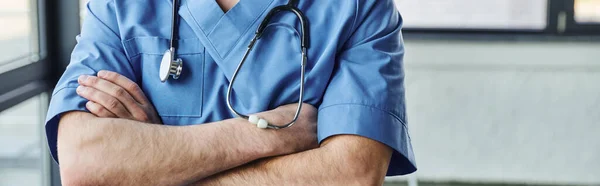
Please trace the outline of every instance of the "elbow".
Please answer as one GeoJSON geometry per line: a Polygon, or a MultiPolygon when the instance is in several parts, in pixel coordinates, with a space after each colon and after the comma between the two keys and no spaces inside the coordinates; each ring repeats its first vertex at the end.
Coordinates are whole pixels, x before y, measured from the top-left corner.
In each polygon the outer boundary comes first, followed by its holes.
{"type": "Polygon", "coordinates": [[[368,186],[383,185],[385,177],[385,173],[381,174],[380,172],[381,171],[364,168],[360,170],[356,170],[348,171],[350,172],[343,177],[344,181],[342,182],[347,182],[349,183],[345,185],[353,185],[368,186]]]}
{"type": "Polygon", "coordinates": [[[374,164],[379,164],[374,161],[367,161],[363,158],[348,154],[341,156],[337,156],[339,161],[333,164],[330,164],[330,166],[334,166],[336,171],[331,171],[327,177],[332,180],[334,185],[346,185],[367,186],[382,185],[384,181],[387,170],[387,167],[383,168],[380,166],[374,166],[374,164]]]}
{"type": "Polygon", "coordinates": [[[363,186],[379,185],[383,185],[388,166],[388,161],[380,159],[370,157],[366,157],[362,155],[355,153],[349,153],[351,152],[341,154],[341,158],[339,158],[343,163],[337,164],[342,166],[339,169],[343,176],[340,178],[344,180],[339,183],[349,183],[345,185],[359,185],[363,186]]]}
{"type": "Polygon", "coordinates": [[[120,180],[116,178],[120,175],[115,174],[115,170],[109,165],[104,164],[97,156],[89,152],[71,152],[59,151],[60,171],[61,181],[62,185],[69,186],[84,186],[107,185],[119,185],[113,182],[120,180]]]}
{"type": "Polygon", "coordinates": [[[87,123],[82,122],[86,119],[90,119],[85,114],[87,113],[65,113],[61,119],[59,125],[57,143],[58,159],[60,163],[60,172],[62,185],[71,186],[104,185],[97,180],[100,180],[99,176],[106,175],[100,171],[102,171],[101,161],[95,161],[97,154],[93,149],[95,148],[88,142],[95,136],[100,135],[98,131],[94,132],[86,127],[87,123]]]}
{"type": "Polygon", "coordinates": [[[334,162],[339,174],[341,179],[339,183],[349,183],[347,185],[382,185],[384,181],[392,154],[392,149],[384,144],[365,138],[358,136],[344,135],[340,135],[329,139],[329,141],[324,141],[322,145],[330,156],[329,159],[334,162]]]}
{"type": "Polygon", "coordinates": [[[384,176],[380,176],[382,177],[364,177],[357,181],[359,184],[360,185],[367,185],[380,186],[384,184],[384,176]]]}
{"type": "Polygon", "coordinates": [[[61,184],[65,186],[87,186],[98,185],[102,185],[100,182],[94,181],[98,179],[92,177],[91,175],[81,171],[80,169],[69,166],[64,166],[61,164],[60,170],[61,180],[61,184]]]}
{"type": "MultiPolygon", "coordinates": [[[[80,186],[103,185],[107,185],[101,182],[102,178],[100,176],[107,174],[100,172],[103,170],[93,167],[99,167],[86,162],[61,158],[60,165],[60,171],[61,181],[62,185],[69,186],[80,186]]],[[[63,154],[65,156],[67,155],[63,154]]]]}

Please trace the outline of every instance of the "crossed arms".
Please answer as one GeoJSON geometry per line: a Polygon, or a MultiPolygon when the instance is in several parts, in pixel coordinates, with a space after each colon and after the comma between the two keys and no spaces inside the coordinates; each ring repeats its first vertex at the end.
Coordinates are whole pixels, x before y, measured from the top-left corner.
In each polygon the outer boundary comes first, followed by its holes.
{"type": "MultiPolygon", "coordinates": [[[[308,105],[304,106],[300,119],[293,127],[276,131],[259,129],[240,119],[232,119],[199,125],[177,126],[157,125],[161,122],[154,109],[137,85],[123,76],[113,73],[102,73],[95,76],[79,79],[78,84],[85,87],[77,93],[88,100],[86,107],[91,113],[79,112],[62,113],[58,124],[57,147],[63,185],[280,185],[381,185],[389,163],[392,149],[384,144],[364,137],[348,135],[343,131],[316,143],[316,109],[308,105]]],[[[348,126],[362,126],[374,136],[381,135],[390,137],[391,141],[399,141],[390,130],[402,129],[401,119],[388,114],[402,115],[403,108],[395,108],[404,104],[402,58],[404,52],[401,34],[401,19],[391,0],[381,1],[363,1],[357,9],[354,21],[348,28],[350,32],[342,52],[336,55],[336,72],[332,75],[322,104],[332,105],[349,100],[367,100],[379,109],[368,108],[363,111],[383,109],[390,119],[373,121],[376,117],[361,120],[371,123],[352,124],[348,126]],[[397,119],[398,123],[390,124],[391,119],[397,119]],[[348,95],[343,91],[356,93],[348,95]]],[[[101,69],[112,69],[134,79],[133,70],[123,61],[128,61],[122,42],[117,22],[115,1],[90,1],[89,13],[82,29],[82,33],[73,55],[75,63],[69,77],[62,79],[61,87],[74,86],[73,71],[82,74],[101,69]]],[[[292,104],[258,114],[275,124],[282,124],[292,118],[295,108],[292,104]]],[[[337,125],[331,116],[326,126],[337,125]]]]}
{"type": "MultiPolygon", "coordinates": [[[[316,142],[316,110],[311,106],[306,104],[297,124],[290,128],[279,130],[266,130],[258,128],[241,119],[232,119],[200,125],[182,126],[178,127],[153,124],[156,120],[155,112],[137,85],[119,74],[104,71],[97,77],[93,76],[80,78],[79,82],[82,86],[78,90],[78,94],[91,101],[85,106],[93,113],[73,112],[63,114],[59,124],[57,148],[61,165],[61,176],[64,185],[261,185],[381,185],[391,156],[391,148],[381,143],[360,136],[342,135],[330,137],[323,141],[318,148],[316,142]]],[[[262,117],[276,124],[283,123],[291,118],[295,109],[293,104],[258,114],[262,117]]]]}

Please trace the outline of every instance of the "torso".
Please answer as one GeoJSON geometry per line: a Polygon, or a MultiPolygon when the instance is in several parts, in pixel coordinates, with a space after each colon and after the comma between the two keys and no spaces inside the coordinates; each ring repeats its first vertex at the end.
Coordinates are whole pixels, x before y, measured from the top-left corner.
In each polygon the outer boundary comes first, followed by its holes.
{"type": "MultiPolygon", "coordinates": [[[[139,84],[152,102],[165,123],[176,125],[211,122],[233,117],[226,105],[225,97],[230,78],[263,16],[273,7],[287,3],[287,0],[217,0],[213,1],[187,0],[180,9],[180,23],[178,57],[182,58],[184,67],[181,77],[176,80],[170,79],[163,84],[158,77],[158,69],[162,55],[168,46],[171,17],[170,9],[165,6],[168,0],[142,1],[137,4],[125,3],[134,1],[116,1],[121,39],[134,72],[139,75],[139,84]],[[212,10],[197,7],[212,7],[212,10]]],[[[258,112],[274,108],[279,105],[296,102],[298,98],[301,54],[299,46],[299,23],[293,14],[286,13],[275,16],[244,65],[233,88],[232,102],[236,110],[245,114],[258,112]]],[[[332,73],[336,55],[351,33],[356,9],[356,1],[346,1],[342,3],[331,1],[306,0],[299,3],[298,7],[304,12],[310,23],[310,44],[306,77],[305,102],[318,106],[332,73]]]]}

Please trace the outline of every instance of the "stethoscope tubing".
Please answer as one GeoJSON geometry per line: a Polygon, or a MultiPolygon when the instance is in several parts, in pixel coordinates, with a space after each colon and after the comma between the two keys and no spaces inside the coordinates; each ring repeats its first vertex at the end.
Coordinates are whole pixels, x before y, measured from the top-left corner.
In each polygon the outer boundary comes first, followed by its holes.
{"type": "MultiPolygon", "coordinates": [[[[306,79],[305,75],[306,67],[308,59],[307,54],[309,43],[308,22],[302,12],[296,7],[297,3],[297,0],[289,0],[287,4],[278,6],[272,9],[263,20],[257,29],[253,38],[247,48],[244,55],[234,72],[228,87],[226,97],[227,105],[231,112],[240,118],[249,119],[249,116],[243,114],[237,111],[232,105],[231,100],[233,89],[233,85],[238,75],[240,70],[247,59],[255,44],[262,36],[263,32],[272,18],[277,14],[285,11],[290,12],[295,14],[300,22],[302,33],[300,42],[302,59],[301,68],[301,77],[298,103],[294,118],[289,122],[283,125],[275,125],[268,123],[267,128],[272,129],[281,129],[290,127],[295,124],[298,119],[302,108],[304,97],[305,83],[306,79]]],[[[165,56],[163,60],[168,59],[167,55],[170,55],[171,60],[165,62],[164,70],[161,62],[161,72],[165,72],[164,76],[161,75],[161,81],[165,82],[169,74],[174,76],[174,80],[178,78],[182,68],[182,61],[176,58],[178,31],[179,19],[178,12],[179,0],[173,0],[172,23],[170,43],[169,51],[165,52],[165,56]]]]}
{"type": "Polygon", "coordinates": [[[172,18],[171,37],[169,42],[170,46],[169,49],[172,51],[173,55],[172,54],[173,61],[176,57],[176,50],[178,47],[178,42],[176,41],[178,37],[179,27],[178,29],[179,21],[178,11],[179,5],[179,0],[173,0],[172,14],[172,18]]]}
{"type": "MultiPolygon", "coordinates": [[[[294,125],[298,118],[300,114],[302,107],[304,98],[305,82],[305,73],[307,61],[306,48],[302,48],[302,53],[301,76],[301,81],[300,86],[298,103],[296,111],[293,119],[289,122],[283,125],[274,125],[270,123],[268,124],[267,128],[272,129],[281,129],[290,127],[294,125]]],[[[248,116],[237,111],[233,106],[231,102],[231,98],[234,84],[240,70],[247,58],[252,49],[257,37],[256,36],[248,47],[241,61],[236,68],[232,76],[231,81],[229,84],[226,97],[227,97],[227,105],[230,110],[237,116],[244,119],[248,119],[248,116]]]]}

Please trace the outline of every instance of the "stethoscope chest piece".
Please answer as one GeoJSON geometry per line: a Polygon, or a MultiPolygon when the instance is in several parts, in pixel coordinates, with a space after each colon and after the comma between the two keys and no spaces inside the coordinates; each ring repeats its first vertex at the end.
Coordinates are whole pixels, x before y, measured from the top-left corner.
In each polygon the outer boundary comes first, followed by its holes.
{"type": "Polygon", "coordinates": [[[182,60],[179,58],[175,59],[174,54],[174,52],[173,47],[165,52],[161,61],[159,72],[159,77],[161,81],[161,82],[165,82],[171,75],[173,79],[177,79],[180,77],[182,69],[182,60]]]}

